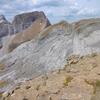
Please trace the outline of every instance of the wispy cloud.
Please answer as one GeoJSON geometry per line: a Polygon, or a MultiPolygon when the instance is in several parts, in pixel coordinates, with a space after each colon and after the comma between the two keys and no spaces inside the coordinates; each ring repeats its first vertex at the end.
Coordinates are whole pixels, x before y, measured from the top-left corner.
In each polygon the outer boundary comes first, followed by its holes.
{"type": "Polygon", "coordinates": [[[12,19],[13,16],[17,14],[25,12],[38,10],[39,11],[44,11],[45,13],[48,17],[53,23],[56,22],[58,22],[60,20],[67,20],[71,21],[80,19],[81,18],[98,17],[100,17],[100,0],[12,0],[14,1],[10,0],[3,0],[1,1],[0,2],[0,14],[2,14],[6,15],[8,19],[12,19]]]}

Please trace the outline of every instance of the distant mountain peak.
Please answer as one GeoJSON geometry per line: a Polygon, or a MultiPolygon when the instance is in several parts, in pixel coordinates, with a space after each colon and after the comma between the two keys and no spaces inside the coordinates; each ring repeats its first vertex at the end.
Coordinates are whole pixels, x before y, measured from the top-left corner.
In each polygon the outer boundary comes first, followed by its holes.
{"type": "Polygon", "coordinates": [[[8,23],[8,22],[5,17],[4,15],[0,15],[0,23],[8,23]]]}

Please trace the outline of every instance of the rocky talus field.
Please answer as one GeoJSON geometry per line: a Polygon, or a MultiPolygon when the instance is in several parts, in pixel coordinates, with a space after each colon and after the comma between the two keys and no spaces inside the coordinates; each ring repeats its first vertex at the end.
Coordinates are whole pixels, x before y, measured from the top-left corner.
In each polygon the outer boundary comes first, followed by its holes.
{"type": "MultiPolygon", "coordinates": [[[[63,69],[56,70],[48,73],[49,74],[45,74],[41,75],[34,79],[29,80],[23,83],[18,84],[15,88],[16,89],[11,90],[9,93],[5,93],[1,94],[2,99],[0,100],[100,100],[100,54],[93,53],[92,55],[82,56],[83,57],[76,56],[72,56],[68,58],[68,62],[63,69]]],[[[3,82],[1,80],[0,84],[0,88],[1,87],[3,82]]]]}

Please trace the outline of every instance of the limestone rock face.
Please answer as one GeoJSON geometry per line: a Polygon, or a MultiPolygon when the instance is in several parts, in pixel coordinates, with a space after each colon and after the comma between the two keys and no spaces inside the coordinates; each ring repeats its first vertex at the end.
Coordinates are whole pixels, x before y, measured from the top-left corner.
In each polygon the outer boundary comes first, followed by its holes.
{"type": "Polygon", "coordinates": [[[10,24],[3,15],[0,15],[0,38],[9,34],[9,28],[10,24]]]}
{"type": "Polygon", "coordinates": [[[0,38],[9,34],[10,35],[15,34],[24,30],[30,26],[33,22],[40,18],[44,18],[47,19],[48,23],[47,22],[48,27],[50,24],[49,20],[48,20],[43,12],[40,12],[37,11],[33,12],[20,14],[15,16],[14,19],[11,23],[6,20],[6,18],[2,15],[0,15],[0,38]]]}
{"type": "MultiPolygon", "coordinates": [[[[34,11],[36,12],[25,13],[17,15],[15,17],[12,23],[12,24],[14,28],[14,32],[16,33],[21,32],[21,31],[26,29],[27,28],[31,25],[32,25],[33,22],[40,18],[44,18],[47,19],[44,13],[42,12],[34,11]]],[[[50,22],[48,21],[47,25],[50,25],[50,22]]]]}
{"type": "Polygon", "coordinates": [[[73,50],[74,48],[74,53],[77,54],[85,54],[95,52],[100,52],[100,42],[99,44],[100,40],[99,38],[100,36],[100,18],[96,18],[98,19],[92,19],[82,20],[78,22],[74,23],[74,40],[73,38],[74,43],[73,43],[74,45],[73,50]]]}
{"type": "MultiPolygon", "coordinates": [[[[61,68],[66,64],[66,61],[68,57],[74,54],[81,55],[81,56],[84,55],[90,54],[94,52],[100,52],[100,30],[99,25],[100,19],[90,19],[88,20],[83,20],[79,22],[70,24],[64,21],[54,25],[52,25],[48,27],[41,32],[40,33],[37,37],[30,41],[26,42],[22,44],[7,55],[3,56],[0,60],[0,63],[6,67],[7,68],[0,72],[0,78],[3,79],[9,80],[9,82],[13,83],[17,83],[21,81],[25,80],[29,78],[38,76],[38,75],[46,73],[46,72],[61,68]]],[[[75,70],[73,70],[71,71],[77,72],[76,68],[75,70]]],[[[92,68],[89,65],[90,69],[92,68]]]]}
{"type": "Polygon", "coordinates": [[[5,15],[0,15],[0,23],[7,23],[7,21],[5,17],[3,16],[5,15]]]}
{"type": "Polygon", "coordinates": [[[8,52],[10,52],[18,46],[23,43],[27,41],[29,41],[36,37],[37,35],[47,27],[49,27],[47,26],[51,24],[49,23],[47,18],[43,17],[42,17],[40,18],[39,18],[33,22],[31,26],[23,31],[15,35],[13,39],[11,41],[8,46],[8,52]]]}
{"type": "MultiPolygon", "coordinates": [[[[45,28],[49,26],[50,24],[49,20],[47,18],[43,12],[41,12],[35,11],[37,12],[25,13],[21,14],[16,16],[15,17],[12,23],[12,24],[4,24],[8,22],[6,21],[7,20],[3,21],[2,25],[1,29],[2,28],[0,33],[4,35],[2,36],[10,34],[11,37],[10,39],[9,37],[9,40],[9,42],[5,43],[8,39],[6,41],[5,39],[1,39],[4,40],[1,42],[4,42],[3,44],[6,44],[2,46],[7,49],[3,51],[9,52],[16,48],[17,46],[24,42],[28,41],[32,39],[45,28]],[[13,33],[15,36],[12,40],[12,38],[11,34],[12,35],[13,33]],[[5,25],[5,27],[3,26],[5,25]],[[16,32],[16,36],[15,34],[16,32]],[[4,33],[1,33],[2,32],[4,33]]],[[[0,18],[4,20],[4,16],[3,18],[0,18]]]]}

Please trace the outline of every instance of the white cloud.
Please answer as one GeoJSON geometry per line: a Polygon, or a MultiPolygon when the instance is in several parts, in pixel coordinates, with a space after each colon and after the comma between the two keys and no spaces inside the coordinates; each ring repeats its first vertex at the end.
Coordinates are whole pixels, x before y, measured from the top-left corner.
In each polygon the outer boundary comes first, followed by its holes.
{"type": "MultiPolygon", "coordinates": [[[[82,17],[83,15],[83,19],[84,18],[88,16],[94,17],[96,14],[99,18],[100,14],[100,0],[15,0],[10,2],[11,1],[9,0],[9,2],[4,3],[2,4],[0,0],[0,5],[1,9],[0,10],[0,14],[4,13],[8,18],[12,17],[12,15],[18,14],[24,12],[33,11],[37,10],[40,11],[44,11],[46,15],[50,18],[51,22],[52,20],[54,21],[63,19],[67,19],[67,20],[71,19],[71,20],[82,17]]],[[[3,0],[2,2],[4,2],[3,0]]]]}
{"type": "Polygon", "coordinates": [[[37,0],[32,0],[33,4],[36,4],[37,2],[37,0]]]}
{"type": "Polygon", "coordinates": [[[77,14],[78,15],[88,15],[86,14],[91,15],[96,14],[97,10],[98,9],[90,8],[83,8],[82,10],[81,8],[77,14]]]}

